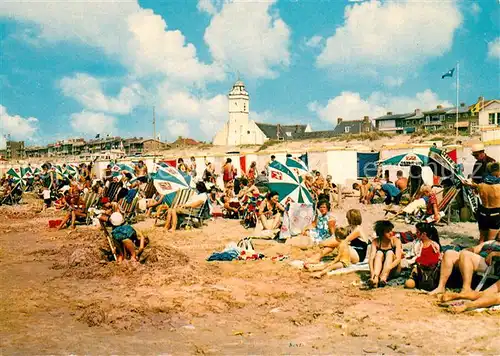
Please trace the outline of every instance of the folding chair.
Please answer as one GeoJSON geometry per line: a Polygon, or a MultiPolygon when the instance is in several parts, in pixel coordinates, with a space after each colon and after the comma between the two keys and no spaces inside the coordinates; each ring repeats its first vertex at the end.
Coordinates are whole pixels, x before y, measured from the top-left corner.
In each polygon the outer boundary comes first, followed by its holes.
{"type": "Polygon", "coordinates": [[[498,280],[500,279],[500,275],[499,274],[495,274],[495,270],[496,271],[500,269],[500,260],[495,258],[493,262],[487,269],[484,273],[482,272],[478,272],[477,274],[482,277],[481,281],[480,281],[475,290],[476,291],[481,291],[487,279],[493,279],[498,280]]]}
{"type": "Polygon", "coordinates": [[[179,226],[181,228],[191,228],[193,227],[198,228],[202,226],[204,220],[208,220],[210,217],[210,203],[208,199],[204,203],[201,207],[195,208],[191,208],[189,214],[185,215],[181,213],[181,219],[182,221],[179,226]]]}
{"type": "MultiPolygon", "coordinates": [[[[195,193],[194,189],[188,188],[186,189],[181,189],[177,191],[172,202],[172,204],[170,204],[169,209],[175,208],[186,203],[195,193]]],[[[159,216],[158,214],[155,220],[155,226],[157,222],[159,220],[165,220],[168,210],[164,210],[159,216]]]]}
{"type": "Polygon", "coordinates": [[[11,205],[18,204],[21,200],[22,196],[22,192],[21,183],[19,182],[11,189],[10,193],[6,195],[1,199],[0,204],[1,205],[5,204],[7,205],[11,205]]]}
{"type": "Polygon", "coordinates": [[[139,195],[138,190],[135,195],[131,201],[130,202],[125,199],[125,197],[119,207],[120,210],[123,215],[126,222],[131,223],[135,222],[137,217],[137,206],[139,199],[139,195]]]}

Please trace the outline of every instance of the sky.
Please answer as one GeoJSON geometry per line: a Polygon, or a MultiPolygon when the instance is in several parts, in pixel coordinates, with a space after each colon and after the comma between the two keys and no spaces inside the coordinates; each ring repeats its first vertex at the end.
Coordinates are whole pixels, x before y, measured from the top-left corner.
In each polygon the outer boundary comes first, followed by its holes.
{"type": "Polygon", "coordinates": [[[386,1],[366,0],[277,0],[241,1],[208,0],[20,1],[0,1],[0,149],[8,138],[27,141],[27,145],[39,145],[67,138],[90,137],[109,135],[153,137],[153,107],[155,108],[156,132],[166,142],[182,136],[209,142],[228,119],[227,94],[237,79],[243,80],[250,95],[250,120],[271,123],[309,123],[314,130],[333,129],[339,116],[349,121],[380,116],[388,112],[401,113],[435,108],[438,104],[453,106],[456,101],[456,77],[441,79],[441,75],[460,64],[460,101],[472,105],[480,95],[490,99],[500,97],[500,1],[417,0],[386,1]]]}

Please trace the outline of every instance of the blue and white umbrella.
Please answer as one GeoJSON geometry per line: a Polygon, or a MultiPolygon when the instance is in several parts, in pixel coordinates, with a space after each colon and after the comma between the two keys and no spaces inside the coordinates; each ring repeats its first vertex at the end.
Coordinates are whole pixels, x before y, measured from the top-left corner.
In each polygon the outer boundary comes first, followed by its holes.
{"type": "Polygon", "coordinates": [[[153,175],[154,185],[158,193],[162,195],[166,195],[166,200],[169,205],[172,203],[177,191],[181,189],[187,189],[192,188],[192,181],[191,176],[184,173],[179,170],[164,163],[161,163],[156,166],[157,170],[153,175]]]}

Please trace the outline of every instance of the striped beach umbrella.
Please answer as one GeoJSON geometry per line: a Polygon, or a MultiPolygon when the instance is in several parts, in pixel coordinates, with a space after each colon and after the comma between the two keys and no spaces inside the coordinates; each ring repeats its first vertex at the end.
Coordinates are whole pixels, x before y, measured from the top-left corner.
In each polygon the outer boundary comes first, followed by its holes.
{"type": "Polygon", "coordinates": [[[313,200],[311,194],[304,184],[301,177],[296,174],[291,167],[290,167],[277,161],[274,161],[269,164],[269,181],[268,186],[270,190],[278,192],[281,203],[284,203],[289,197],[294,202],[312,204],[313,200]]]}
{"type": "Polygon", "coordinates": [[[290,168],[295,171],[296,169],[299,173],[299,175],[301,175],[309,173],[309,169],[306,163],[301,160],[300,158],[288,157],[286,159],[286,163],[284,164],[290,168]]]}
{"type": "Polygon", "coordinates": [[[157,164],[157,170],[153,177],[154,185],[159,194],[168,196],[166,198],[168,204],[170,205],[174,198],[177,191],[181,189],[186,189],[191,188],[192,181],[191,176],[187,175],[175,168],[163,163],[157,164]]]}

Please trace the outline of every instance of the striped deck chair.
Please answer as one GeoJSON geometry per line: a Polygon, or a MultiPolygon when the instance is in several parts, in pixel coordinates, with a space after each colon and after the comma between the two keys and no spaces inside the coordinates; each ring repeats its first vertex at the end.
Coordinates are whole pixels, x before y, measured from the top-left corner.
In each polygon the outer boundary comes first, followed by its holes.
{"type": "MultiPolygon", "coordinates": [[[[169,209],[172,208],[176,208],[181,205],[185,204],[195,193],[195,190],[190,188],[186,188],[188,189],[181,189],[177,191],[172,203],[169,207],[169,209]]],[[[157,216],[155,220],[155,224],[156,224],[158,220],[165,220],[168,210],[164,210],[161,214],[157,216]]]]}
{"type": "Polygon", "coordinates": [[[156,193],[157,195],[157,191],[154,185],[154,181],[152,180],[150,180],[145,187],[143,192],[144,196],[144,198],[149,199],[153,198],[156,193]]]}
{"type": "Polygon", "coordinates": [[[195,228],[199,228],[203,225],[203,221],[210,219],[210,202],[208,198],[201,207],[195,208],[191,208],[189,214],[179,214],[179,220],[180,222],[179,227],[182,228],[187,229],[195,227],[195,228]]]}
{"type": "Polygon", "coordinates": [[[112,201],[116,201],[117,196],[119,192],[122,187],[122,184],[119,182],[111,182],[105,193],[105,195],[112,203],[112,201]]]}
{"type": "MultiPolygon", "coordinates": [[[[97,193],[90,191],[83,195],[82,200],[84,201],[85,205],[85,209],[84,211],[86,215],[83,217],[77,219],[76,223],[79,224],[91,225],[92,223],[92,219],[93,217],[89,213],[89,209],[97,206],[97,205],[99,201],[100,197],[97,193]]],[[[69,220],[68,223],[68,227],[70,223],[70,221],[69,220]]]]}
{"type": "Polygon", "coordinates": [[[126,222],[131,223],[135,222],[137,217],[137,205],[140,197],[138,192],[138,190],[133,198],[130,202],[126,199],[124,198],[121,203],[119,207],[120,210],[123,215],[126,222]]]}
{"type": "Polygon", "coordinates": [[[475,290],[476,291],[481,291],[481,290],[488,279],[492,279],[499,280],[500,278],[500,259],[496,257],[495,256],[492,263],[483,273],[479,272],[477,274],[482,277],[481,280],[477,286],[475,290]]]}

